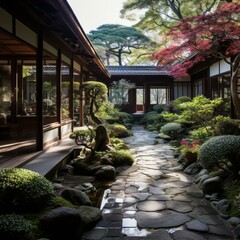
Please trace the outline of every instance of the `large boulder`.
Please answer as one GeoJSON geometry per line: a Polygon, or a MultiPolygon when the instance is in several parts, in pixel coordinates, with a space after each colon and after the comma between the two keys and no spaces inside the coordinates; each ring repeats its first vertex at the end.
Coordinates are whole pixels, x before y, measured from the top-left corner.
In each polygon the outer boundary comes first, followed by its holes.
{"type": "Polygon", "coordinates": [[[115,179],[116,175],[116,170],[113,166],[107,165],[106,166],[102,166],[102,168],[101,168],[97,171],[95,175],[96,179],[101,180],[110,180],[115,179]]]}
{"type": "Polygon", "coordinates": [[[78,210],[79,210],[81,218],[81,222],[79,230],[78,229],[79,234],[80,234],[85,231],[90,229],[90,228],[94,227],[95,224],[102,218],[102,214],[100,209],[95,207],[85,206],[80,206],[78,210]]]}
{"type": "Polygon", "coordinates": [[[66,188],[61,192],[61,196],[66,199],[70,201],[72,203],[76,205],[86,205],[90,206],[92,205],[91,201],[86,193],[80,190],[75,189],[71,188],[66,188]]]}
{"type": "Polygon", "coordinates": [[[218,176],[214,176],[216,177],[209,178],[205,180],[202,184],[202,190],[204,194],[220,193],[222,190],[222,185],[221,178],[218,176]]]}
{"type": "Polygon", "coordinates": [[[44,232],[45,232],[53,236],[53,239],[69,239],[73,238],[76,234],[79,228],[81,221],[80,211],[77,209],[66,207],[60,207],[47,212],[40,220],[40,225],[44,232]]]}

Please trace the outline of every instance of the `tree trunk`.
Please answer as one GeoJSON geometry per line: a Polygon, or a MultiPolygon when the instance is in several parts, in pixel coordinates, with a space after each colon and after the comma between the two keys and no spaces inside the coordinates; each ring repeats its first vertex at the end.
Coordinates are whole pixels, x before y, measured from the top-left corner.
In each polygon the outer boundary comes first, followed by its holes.
{"type": "Polygon", "coordinates": [[[94,102],[93,98],[91,99],[90,108],[90,115],[93,121],[98,125],[102,124],[102,122],[99,118],[95,116],[95,114],[93,110],[94,102]]]}
{"type": "Polygon", "coordinates": [[[234,59],[232,65],[231,83],[231,94],[234,107],[237,118],[240,118],[240,100],[238,94],[238,75],[240,60],[240,54],[238,54],[234,59]]]}

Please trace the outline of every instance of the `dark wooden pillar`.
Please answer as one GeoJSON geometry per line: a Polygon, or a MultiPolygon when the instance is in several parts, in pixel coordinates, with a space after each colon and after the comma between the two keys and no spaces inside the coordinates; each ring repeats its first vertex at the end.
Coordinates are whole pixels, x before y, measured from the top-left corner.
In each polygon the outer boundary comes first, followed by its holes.
{"type": "MultiPolygon", "coordinates": [[[[73,101],[74,93],[73,84],[74,80],[73,71],[73,59],[71,60],[70,73],[69,71],[70,82],[68,96],[69,94],[69,116],[73,121],[74,119],[74,106],[73,101]]],[[[73,125],[74,125],[72,121],[72,132],[73,130],[73,125]]]]}
{"type": "MultiPolygon", "coordinates": [[[[84,110],[83,101],[80,96],[79,114],[79,118],[80,126],[83,126],[84,124],[84,110]]],[[[81,65],[80,80],[80,87],[83,83],[83,68],[81,65]]],[[[80,88],[79,91],[80,93],[80,88]]]]}
{"type": "Polygon", "coordinates": [[[150,107],[150,88],[148,84],[146,82],[144,85],[144,113],[148,112],[150,107]]]}
{"type": "Polygon", "coordinates": [[[62,86],[62,82],[61,65],[61,51],[62,50],[58,49],[58,54],[56,70],[56,74],[57,90],[57,120],[60,125],[59,126],[59,137],[60,141],[62,139],[61,126],[62,121],[61,104],[61,100],[62,86]]]}
{"type": "Polygon", "coordinates": [[[43,148],[43,41],[42,34],[41,32],[38,36],[38,47],[37,51],[36,68],[36,78],[37,82],[36,87],[36,103],[37,101],[36,108],[36,112],[37,118],[36,125],[37,123],[36,130],[36,149],[38,150],[42,150],[43,148]]]}

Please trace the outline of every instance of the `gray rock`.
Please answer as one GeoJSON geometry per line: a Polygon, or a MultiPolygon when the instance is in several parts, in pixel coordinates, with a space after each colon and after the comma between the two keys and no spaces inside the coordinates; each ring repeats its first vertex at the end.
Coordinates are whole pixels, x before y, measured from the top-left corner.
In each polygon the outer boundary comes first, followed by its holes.
{"type": "Polygon", "coordinates": [[[78,190],[71,188],[67,188],[63,190],[61,194],[62,197],[68,200],[72,203],[76,205],[86,205],[91,206],[92,204],[87,194],[81,191],[82,190],[78,190]]]}
{"type": "Polygon", "coordinates": [[[166,215],[156,212],[142,212],[140,211],[136,213],[135,217],[137,221],[138,226],[141,228],[152,228],[157,229],[155,228],[160,228],[177,227],[189,221],[190,221],[190,217],[187,216],[187,215],[180,213],[173,213],[166,215]]]}
{"type": "Polygon", "coordinates": [[[115,179],[116,175],[116,170],[113,166],[107,165],[102,167],[96,172],[97,173],[95,175],[96,179],[101,180],[106,180],[115,179]]]}
{"type": "Polygon", "coordinates": [[[46,232],[55,236],[58,236],[62,238],[64,236],[70,237],[76,234],[81,222],[81,217],[79,211],[79,210],[67,207],[60,207],[47,212],[40,220],[40,224],[42,229],[46,232]]]}
{"type": "Polygon", "coordinates": [[[237,239],[240,239],[240,224],[238,224],[234,229],[234,234],[237,239]]]}
{"type": "Polygon", "coordinates": [[[208,179],[212,177],[206,174],[205,174],[203,175],[200,177],[199,177],[197,182],[196,182],[199,188],[202,188],[203,182],[208,179]]]}
{"type": "Polygon", "coordinates": [[[151,212],[154,211],[158,211],[166,209],[166,206],[164,202],[158,201],[142,201],[136,204],[138,205],[136,206],[138,210],[143,211],[151,212]]]}
{"type": "Polygon", "coordinates": [[[73,174],[74,172],[74,167],[68,164],[64,165],[60,170],[60,173],[65,174],[73,174]]]}
{"type": "Polygon", "coordinates": [[[88,192],[95,192],[96,190],[96,188],[90,183],[83,183],[83,184],[75,186],[74,189],[79,190],[80,190],[87,193],[88,192]]]}
{"type": "Polygon", "coordinates": [[[217,177],[213,177],[208,179],[203,182],[202,187],[203,193],[206,194],[218,193],[222,191],[222,185],[221,180],[219,176],[215,176],[217,177]]]}
{"type": "Polygon", "coordinates": [[[226,213],[230,208],[231,206],[230,202],[226,199],[223,199],[219,201],[212,201],[213,206],[220,212],[222,213],[226,213]]]}
{"type": "Polygon", "coordinates": [[[227,221],[233,226],[236,227],[239,223],[240,225],[240,218],[238,217],[230,217],[227,221]]]}
{"type": "Polygon", "coordinates": [[[185,224],[187,228],[187,229],[195,231],[204,232],[208,232],[209,230],[209,228],[207,224],[201,222],[201,221],[194,219],[196,220],[193,220],[189,222],[188,222],[185,224]]]}
{"type": "Polygon", "coordinates": [[[207,174],[208,176],[209,173],[207,169],[202,169],[199,173],[194,176],[193,180],[196,181],[196,179],[197,179],[203,175],[207,174]]]}
{"type": "Polygon", "coordinates": [[[184,173],[190,175],[194,175],[198,173],[199,173],[200,169],[201,171],[201,166],[197,163],[195,162],[191,164],[184,169],[184,173]]]}
{"type": "Polygon", "coordinates": [[[210,214],[206,214],[202,215],[196,215],[195,218],[204,223],[212,225],[222,225],[223,223],[221,219],[218,215],[210,214]]]}
{"type": "Polygon", "coordinates": [[[210,226],[210,231],[208,232],[221,236],[233,236],[232,232],[230,230],[223,226],[210,226]]]}
{"type": "Polygon", "coordinates": [[[79,232],[83,233],[82,232],[87,230],[91,228],[102,218],[102,214],[100,209],[95,207],[85,206],[81,206],[78,208],[81,218],[81,223],[79,228],[79,232]]]}
{"type": "Polygon", "coordinates": [[[181,213],[186,213],[192,211],[193,207],[188,203],[187,202],[175,201],[167,201],[166,204],[167,208],[181,213]]]}
{"type": "Polygon", "coordinates": [[[173,239],[170,235],[166,230],[158,230],[153,233],[149,235],[148,234],[148,239],[155,240],[161,240],[159,239],[166,240],[173,240],[173,239]]]}
{"type": "Polygon", "coordinates": [[[174,239],[177,240],[207,240],[206,238],[201,236],[198,234],[191,232],[190,231],[178,230],[179,231],[175,231],[173,234],[174,239]]]}

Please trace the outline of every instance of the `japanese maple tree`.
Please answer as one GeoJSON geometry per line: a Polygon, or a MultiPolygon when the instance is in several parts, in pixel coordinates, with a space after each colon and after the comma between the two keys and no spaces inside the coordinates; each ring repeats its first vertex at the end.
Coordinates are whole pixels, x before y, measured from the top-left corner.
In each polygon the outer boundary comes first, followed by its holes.
{"type": "Polygon", "coordinates": [[[237,76],[240,66],[240,2],[235,3],[227,3],[223,4],[213,13],[209,13],[194,17],[182,19],[180,23],[171,29],[166,36],[166,43],[168,43],[167,47],[153,54],[152,58],[158,61],[158,65],[161,66],[168,67],[171,75],[175,78],[179,79],[188,75],[188,70],[196,64],[202,61],[206,61],[208,58],[223,59],[231,65],[231,94],[236,113],[239,118],[240,114],[240,100],[237,91],[237,84],[238,80],[237,76]]]}

